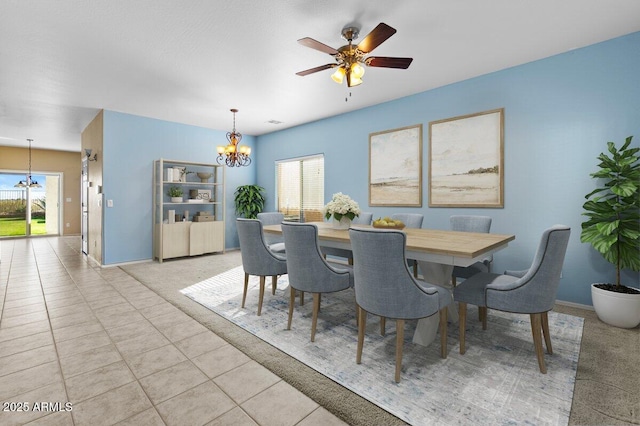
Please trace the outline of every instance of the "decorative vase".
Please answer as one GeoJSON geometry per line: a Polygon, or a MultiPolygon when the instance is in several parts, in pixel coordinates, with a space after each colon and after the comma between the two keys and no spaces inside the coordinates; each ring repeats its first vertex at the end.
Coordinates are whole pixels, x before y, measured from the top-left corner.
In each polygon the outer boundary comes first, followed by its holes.
{"type": "Polygon", "coordinates": [[[349,228],[351,224],[351,220],[347,216],[343,216],[340,220],[335,219],[335,217],[333,218],[332,227],[335,229],[340,229],[344,230],[349,229],[349,228]]]}
{"type": "Polygon", "coordinates": [[[640,324],[640,294],[626,294],[609,291],[598,288],[596,284],[592,284],[592,299],[594,308],[599,319],[604,322],[610,325],[621,328],[633,328],[640,324]]]}

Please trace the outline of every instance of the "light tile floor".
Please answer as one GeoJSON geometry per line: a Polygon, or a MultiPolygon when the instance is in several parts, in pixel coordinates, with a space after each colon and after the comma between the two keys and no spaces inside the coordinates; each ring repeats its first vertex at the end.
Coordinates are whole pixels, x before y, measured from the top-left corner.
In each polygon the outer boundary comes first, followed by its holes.
{"type": "Polygon", "coordinates": [[[92,266],[80,252],[79,237],[47,237],[43,238],[2,240],[0,244],[0,387],[0,425],[210,425],[340,425],[344,423],[323,408],[117,267],[103,268],[92,266]]]}

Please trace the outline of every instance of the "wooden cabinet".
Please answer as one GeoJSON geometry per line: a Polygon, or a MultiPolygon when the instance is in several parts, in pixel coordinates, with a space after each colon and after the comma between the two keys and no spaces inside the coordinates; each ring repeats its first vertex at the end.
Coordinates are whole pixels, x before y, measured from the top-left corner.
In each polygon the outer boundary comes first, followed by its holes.
{"type": "Polygon", "coordinates": [[[224,166],[213,164],[160,159],[154,161],[154,257],[160,262],[169,258],[192,256],[216,252],[224,252],[225,230],[225,203],[224,166]],[[180,199],[170,196],[171,188],[182,190],[182,195],[180,199]]]}

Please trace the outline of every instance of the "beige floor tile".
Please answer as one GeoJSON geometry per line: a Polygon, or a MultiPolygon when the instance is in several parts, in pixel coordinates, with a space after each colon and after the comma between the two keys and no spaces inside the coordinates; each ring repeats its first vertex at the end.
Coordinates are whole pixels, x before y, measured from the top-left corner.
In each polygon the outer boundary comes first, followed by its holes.
{"type": "Polygon", "coordinates": [[[154,306],[159,304],[166,303],[164,299],[160,297],[155,294],[149,296],[145,295],[140,297],[128,297],[127,299],[132,305],[136,307],[136,309],[140,309],[154,306]]]}
{"type": "Polygon", "coordinates": [[[113,328],[139,321],[145,319],[142,315],[136,311],[132,311],[119,314],[116,314],[101,318],[99,320],[103,325],[105,329],[113,328]]]}
{"type": "Polygon", "coordinates": [[[101,300],[108,298],[116,297],[120,295],[115,289],[110,287],[108,288],[97,288],[87,291],[81,288],[81,291],[84,298],[89,302],[101,300]]]}
{"type": "Polygon", "coordinates": [[[206,332],[208,329],[198,322],[192,319],[192,320],[184,322],[179,323],[172,327],[167,328],[161,331],[170,341],[174,342],[179,341],[192,336],[206,332]]]}
{"type": "Polygon", "coordinates": [[[89,426],[110,425],[126,419],[144,411],[152,406],[138,382],[133,382],[74,405],[72,414],[76,426],[89,425],[89,426]]]}
{"type": "Polygon", "coordinates": [[[0,358],[17,353],[33,349],[44,346],[53,344],[53,338],[50,331],[47,331],[27,336],[1,342],[0,345],[0,358]]]}
{"type": "Polygon", "coordinates": [[[197,334],[179,341],[175,342],[175,344],[187,357],[191,359],[210,351],[220,348],[225,345],[228,345],[226,341],[207,329],[205,332],[197,334]]]}
{"type": "Polygon", "coordinates": [[[84,352],[66,357],[60,358],[60,362],[64,378],[67,379],[79,374],[97,369],[122,360],[121,355],[113,345],[103,346],[84,352]]]}
{"type": "Polygon", "coordinates": [[[48,311],[50,319],[58,318],[64,316],[78,314],[80,313],[93,314],[93,312],[90,308],[89,305],[83,302],[83,303],[76,304],[57,308],[53,308],[49,307],[48,311]]]}
{"type": "Polygon", "coordinates": [[[178,311],[170,314],[157,317],[153,317],[148,319],[158,330],[162,331],[172,327],[177,324],[193,320],[193,319],[181,311],[178,311]]]}
{"type": "Polygon", "coordinates": [[[53,330],[54,340],[57,342],[61,342],[67,340],[73,339],[100,331],[104,330],[102,326],[99,322],[95,321],[93,322],[83,323],[70,326],[58,329],[53,330]]]}
{"type": "Polygon", "coordinates": [[[27,411],[16,412],[14,411],[0,411],[0,425],[6,426],[13,425],[21,425],[50,414],[50,412],[33,410],[33,402],[47,402],[54,403],[58,402],[64,404],[68,402],[62,381],[59,381],[10,398],[12,402],[28,402],[31,408],[27,411]]]}
{"type": "Polygon", "coordinates": [[[112,341],[104,330],[103,330],[73,339],[63,341],[56,344],[58,354],[60,358],[66,357],[84,352],[104,346],[110,345],[112,341]]]}
{"type": "Polygon", "coordinates": [[[215,350],[193,358],[193,362],[210,378],[215,378],[237,367],[249,362],[250,358],[233,346],[228,344],[215,350]]]}
{"type": "Polygon", "coordinates": [[[127,359],[144,352],[164,346],[170,343],[169,340],[156,330],[154,331],[122,341],[116,343],[116,346],[126,360],[127,359]]]}
{"type": "Polygon", "coordinates": [[[150,408],[121,422],[117,423],[118,426],[165,426],[165,424],[158,413],[155,408],[150,408]]]}
{"type": "Polygon", "coordinates": [[[20,326],[35,322],[41,321],[48,320],[48,316],[46,311],[38,311],[40,312],[35,312],[16,316],[7,318],[2,317],[2,321],[0,324],[0,328],[7,328],[20,326]]]}
{"type": "Polygon", "coordinates": [[[127,302],[125,298],[118,294],[118,295],[88,302],[89,305],[92,309],[97,310],[122,304],[127,302]]]}
{"type": "Polygon", "coordinates": [[[164,301],[165,302],[159,304],[139,309],[139,312],[146,318],[151,318],[159,316],[166,315],[178,312],[180,310],[168,302],[164,301]]]}
{"type": "Polygon", "coordinates": [[[74,426],[71,412],[55,412],[40,418],[32,422],[28,423],[28,426],[74,426]]]}
{"type": "Polygon", "coordinates": [[[57,356],[55,348],[53,345],[48,345],[4,357],[0,359],[0,377],[56,360],[57,356]]]}
{"type": "Polygon", "coordinates": [[[141,319],[141,320],[128,324],[119,327],[111,328],[106,330],[110,337],[114,342],[119,342],[125,340],[148,333],[157,331],[153,325],[145,319],[141,319]]]}
{"type": "Polygon", "coordinates": [[[95,316],[91,312],[87,312],[82,309],[80,312],[60,317],[52,318],[50,320],[51,326],[53,330],[54,330],[84,323],[95,322],[96,320],[95,316]]]}
{"type": "Polygon", "coordinates": [[[157,405],[162,402],[179,394],[195,387],[209,380],[191,361],[185,361],[150,375],[140,380],[141,385],[153,403],[157,405]]]}
{"type": "Polygon", "coordinates": [[[109,365],[77,375],[65,380],[66,388],[70,399],[75,403],[80,402],[119,387],[136,380],[124,361],[120,361],[109,365]]]}
{"type": "Polygon", "coordinates": [[[46,312],[46,306],[43,302],[42,304],[35,304],[8,309],[4,309],[2,313],[2,318],[3,320],[17,316],[31,313],[40,312],[46,312]]]}
{"type": "Polygon", "coordinates": [[[34,304],[44,304],[44,297],[41,295],[38,296],[35,296],[27,298],[18,299],[14,300],[10,299],[5,299],[4,304],[4,308],[7,309],[18,307],[26,306],[34,304]]]}
{"type": "Polygon", "coordinates": [[[45,299],[47,303],[54,301],[70,298],[76,298],[82,296],[79,290],[74,286],[64,291],[47,294],[45,295],[45,299]]]}
{"type": "Polygon", "coordinates": [[[322,407],[319,407],[309,415],[303,419],[303,420],[296,424],[296,426],[347,426],[347,424],[322,407]]]}
{"type": "Polygon", "coordinates": [[[41,288],[37,287],[29,289],[24,289],[23,285],[19,287],[14,287],[9,284],[5,297],[5,302],[14,301],[36,297],[42,297],[42,292],[41,288]],[[21,291],[12,291],[12,288],[23,288],[21,291]]]}
{"type": "Polygon", "coordinates": [[[62,381],[62,377],[57,359],[50,362],[38,365],[34,367],[22,369],[16,372],[0,377],[0,401],[8,401],[14,396],[19,395],[37,388],[53,383],[62,381]]]}
{"type": "Polygon", "coordinates": [[[137,355],[133,356],[126,361],[137,378],[142,378],[159,371],[170,367],[187,359],[174,345],[168,345],[137,355]]]}
{"type": "Polygon", "coordinates": [[[213,379],[214,382],[237,403],[240,404],[275,384],[281,380],[280,378],[253,360],[213,379]]]}
{"type": "Polygon", "coordinates": [[[62,299],[50,301],[47,304],[48,309],[55,309],[64,307],[68,307],[76,305],[82,305],[86,304],[85,299],[81,296],[73,296],[75,297],[70,297],[62,299]]]}
{"type": "MultiPolygon", "coordinates": [[[[112,316],[116,315],[120,315],[131,312],[135,312],[136,308],[125,300],[122,296],[118,295],[120,297],[124,300],[123,302],[115,305],[109,305],[99,308],[94,308],[94,312],[97,318],[102,319],[112,316]]],[[[111,297],[100,299],[102,300],[111,299],[111,297]]]]}
{"type": "Polygon", "coordinates": [[[237,407],[217,418],[209,423],[206,424],[206,426],[227,426],[231,425],[236,426],[258,426],[258,424],[249,417],[250,416],[239,407],[237,407]]]}
{"type": "Polygon", "coordinates": [[[312,413],[319,405],[284,381],[281,381],[245,402],[241,406],[256,422],[262,426],[280,425],[285,426],[294,425],[312,413]]]}
{"type": "Polygon", "coordinates": [[[201,425],[216,418],[235,407],[235,405],[231,399],[211,381],[207,382],[168,400],[156,406],[158,411],[167,425],[172,426],[182,426],[201,425]]]}

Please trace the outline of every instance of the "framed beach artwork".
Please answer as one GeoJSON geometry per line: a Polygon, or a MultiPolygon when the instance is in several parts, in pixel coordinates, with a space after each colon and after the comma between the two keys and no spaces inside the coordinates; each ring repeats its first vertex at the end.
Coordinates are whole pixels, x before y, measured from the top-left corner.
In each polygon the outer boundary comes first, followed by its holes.
{"type": "Polygon", "coordinates": [[[503,208],[504,180],[503,142],[504,108],[456,117],[429,123],[430,136],[429,151],[429,207],[466,207],[503,208]]]}
{"type": "Polygon", "coordinates": [[[369,134],[369,206],[405,206],[418,207],[422,206],[422,124],[369,134]]]}

